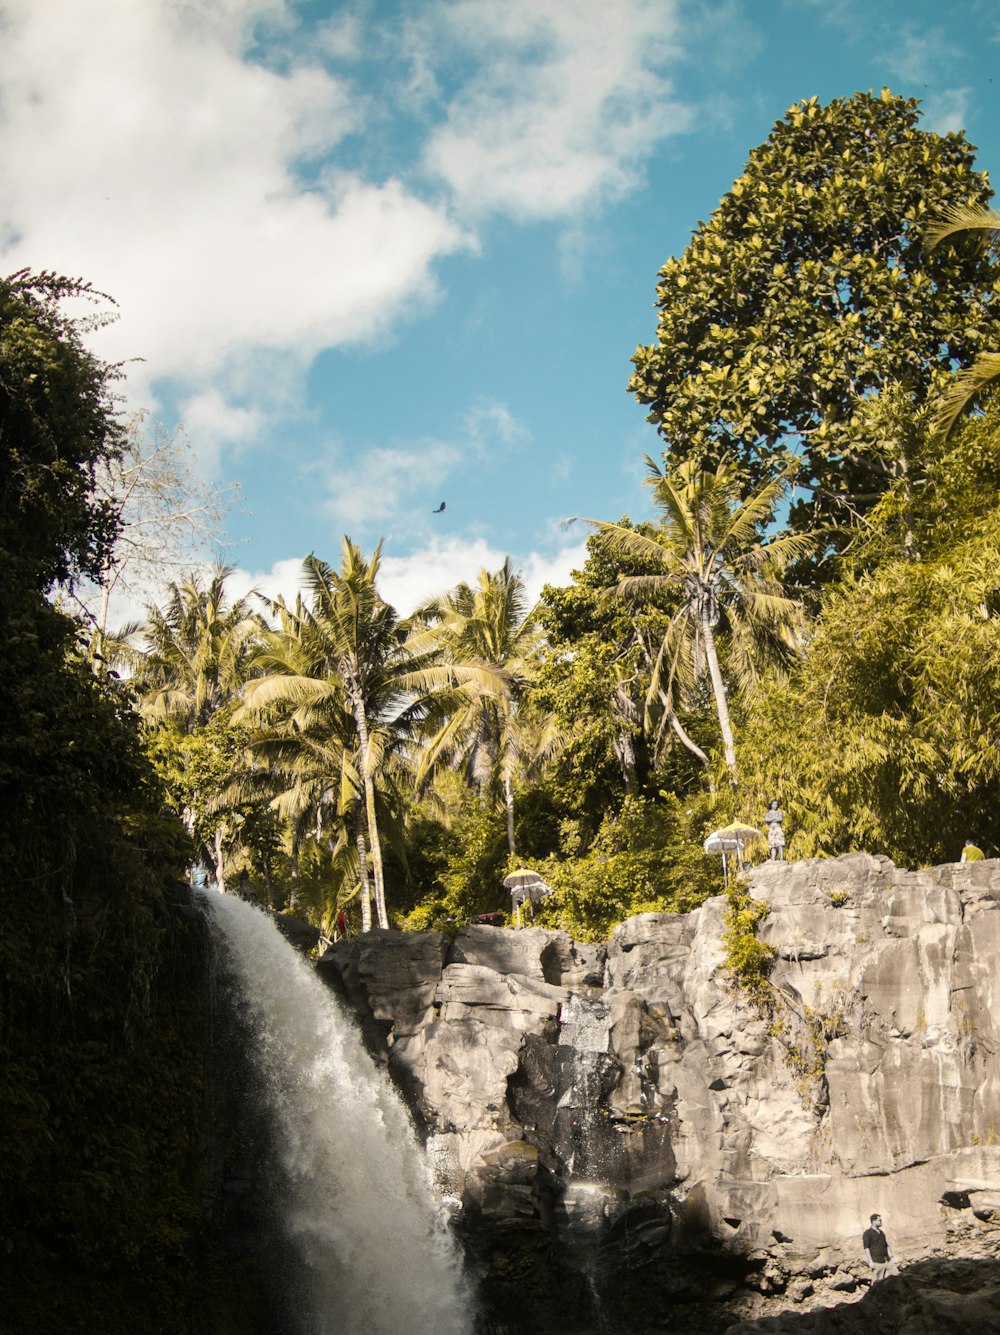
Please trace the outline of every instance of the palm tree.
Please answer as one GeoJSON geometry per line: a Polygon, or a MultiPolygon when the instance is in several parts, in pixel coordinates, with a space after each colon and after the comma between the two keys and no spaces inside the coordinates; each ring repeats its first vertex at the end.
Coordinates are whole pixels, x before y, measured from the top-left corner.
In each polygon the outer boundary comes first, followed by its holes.
{"type": "MultiPolygon", "coordinates": [[[[935,420],[936,433],[942,438],[947,436],[964,410],[977,401],[986,389],[1000,378],[1000,351],[988,351],[979,354],[971,366],[959,372],[940,400],[935,420]]],[[[985,206],[961,205],[955,207],[928,228],[926,235],[927,245],[931,249],[957,234],[971,231],[981,233],[986,243],[996,254],[1000,254],[1000,212],[985,206]]]]}
{"type": "Polygon", "coordinates": [[[539,652],[545,639],[534,608],[529,606],[522,579],[509,557],[495,574],[481,569],[476,587],[463,582],[449,593],[423,606],[413,617],[426,628],[410,640],[414,651],[432,651],[453,676],[447,688],[440,683],[432,702],[435,730],[428,740],[417,778],[422,782],[440,763],[463,770],[482,796],[502,798],[506,812],[508,849],[515,854],[514,789],[516,779],[545,762],[557,750],[560,738],[554,717],[541,715],[530,708],[530,689],[537,673],[539,652]]]}
{"type": "Polygon", "coordinates": [[[362,926],[367,931],[371,923],[366,864],[371,857],[376,915],[379,926],[388,927],[377,785],[386,781],[392,756],[414,732],[424,713],[423,694],[429,681],[407,642],[406,628],[376,589],[382,543],[368,561],[345,536],[339,570],[310,555],[302,566],[311,604],[286,609],[285,645],[281,633],[271,637],[255,665],[263,675],[246,686],[246,706],[253,711],[278,710],[298,730],[300,743],[310,728],[325,720],[327,745],[337,752],[343,773],[354,773],[363,805],[363,821],[356,824],[362,893],[362,926]],[[287,628],[294,630],[294,646],[287,647],[287,628]]]}
{"type": "Polygon", "coordinates": [[[727,640],[727,666],[737,690],[744,691],[754,683],[763,664],[781,662],[794,644],[801,606],[785,594],[781,580],[790,563],[810,550],[814,541],[808,534],[788,534],[765,542],[760,535],[789,489],[797,466],[794,460],[752,494],[743,498],[734,463],[726,456],[715,471],[700,470],[695,461],[685,461],[670,475],[647,456],[648,479],[661,519],[653,532],[587,519],[603,537],[613,557],[644,566],[647,573],[623,577],[613,592],[632,603],[669,594],[678,603],[656,652],[649,648],[652,670],[647,699],[647,723],[658,707],[690,750],[704,757],[679,724],[678,710],[707,669],[727,766],[733,783],[737,773],[735,741],[718,649],[718,636],[727,640]]]}
{"type": "MultiPolygon", "coordinates": [[[[207,583],[194,571],[182,582],[169,584],[164,606],[148,605],[146,624],[120,632],[114,648],[114,658],[129,668],[142,714],[153,720],[173,723],[187,736],[206,728],[213,716],[236,699],[246,679],[265,623],[251,607],[248,596],[227,603],[226,584],[232,568],[216,565],[207,583]],[[142,637],[139,648],[128,642],[131,633],[142,637]]],[[[228,826],[221,809],[202,794],[189,798],[183,817],[190,834],[194,836],[199,813],[206,814],[214,804],[216,818],[204,842],[221,889],[225,887],[224,844],[228,826]]]]}
{"type": "Polygon", "coordinates": [[[216,566],[207,585],[193,572],[182,582],[169,584],[164,606],[148,605],[146,623],[138,630],[144,642],[138,650],[121,643],[115,653],[131,670],[133,683],[139,693],[143,712],[152,718],[170,718],[188,731],[205,724],[217,710],[236,696],[245,680],[264,624],[259,614],[250,607],[249,595],[226,605],[226,581],[232,573],[232,567],[216,566]]]}
{"type": "Polygon", "coordinates": [[[278,625],[264,634],[254,666],[264,677],[248,684],[244,702],[236,717],[253,719],[257,726],[249,747],[259,766],[255,773],[255,785],[286,824],[291,844],[291,903],[297,906],[299,852],[306,838],[325,839],[332,859],[342,865],[350,891],[338,895],[338,905],[360,890],[363,931],[371,928],[371,902],[363,790],[356,763],[354,725],[336,681],[303,691],[300,685],[315,679],[317,668],[316,627],[299,595],[293,608],[280,599],[269,602],[269,612],[278,625]],[[352,870],[345,864],[344,850],[353,840],[358,866],[352,870]]]}

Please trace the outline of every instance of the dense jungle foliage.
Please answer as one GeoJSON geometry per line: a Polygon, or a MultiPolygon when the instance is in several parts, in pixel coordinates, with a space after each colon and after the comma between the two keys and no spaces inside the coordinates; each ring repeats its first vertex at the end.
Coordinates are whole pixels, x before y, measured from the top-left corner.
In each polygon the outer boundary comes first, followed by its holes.
{"type": "Polygon", "coordinates": [[[48,1335],[52,1331],[175,1331],[182,1328],[191,1298],[195,1230],[199,1226],[198,1137],[201,1109],[201,934],[189,920],[183,884],[186,840],[178,821],[166,814],[160,785],[146,755],[131,700],[83,654],[79,627],[45,597],[54,581],[99,571],[115,535],[115,515],[92,499],[93,470],[103,453],[118,448],[118,429],[111,402],[112,370],[87,354],[76,325],[61,313],[66,299],[92,295],[84,286],[47,275],[17,274],[0,285],[0,631],[6,657],[0,689],[0,787],[3,924],[0,941],[0,1326],[23,1335],[48,1335]]]}
{"type": "Polygon", "coordinates": [[[1000,345],[996,259],[954,221],[990,228],[989,185],[963,135],[923,131],[917,104],[885,93],[792,107],[683,255],[668,261],[659,277],[657,342],[637,352],[630,389],[650,410],[663,444],[662,464],[647,458],[653,521],[592,519],[587,561],[568,588],[547,588],[533,608],[510,560],[400,618],[378,595],[380,549],[367,557],[346,537],[338,561],[308,557],[300,602],[227,601],[225,568],[172,584],[139,633],[118,646],[147,723],[150,753],[210,875],[224,886],[236,879],[267,903],[305,913],[330,933],[393,924],[415,929],[511,919],[504,876],[524,864],[552,888],[534,920],[595,939],[636,911],[688,909],[722,887],[722,863],[702,851],[708,833],[735,820],[761,830],[768,800],[780,799],[791,856],[826,856],[863,848],[911,865],[957,858],[966,837],[997,852],[997,526],[1000,483],[998,408],[985,381],[977,386],[979,410],[945,435],[937,408],[953,393],[956,371],[1000,345]]]}

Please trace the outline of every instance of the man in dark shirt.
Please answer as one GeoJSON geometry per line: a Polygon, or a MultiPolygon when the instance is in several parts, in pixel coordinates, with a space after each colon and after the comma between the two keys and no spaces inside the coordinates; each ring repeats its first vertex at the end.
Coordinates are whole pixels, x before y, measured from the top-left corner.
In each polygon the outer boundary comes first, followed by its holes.
{"type": "Polygon", "coordinates": [[[878,1213],[870,1215],[870,1228],[864,1231],[862,1241],[866,1260],[873,1273],[873,1283],[890,1274],[898,1274],[898,1268],[894,1262],[891,1249],[882,1228],[882,1220],[878,1213]]]}

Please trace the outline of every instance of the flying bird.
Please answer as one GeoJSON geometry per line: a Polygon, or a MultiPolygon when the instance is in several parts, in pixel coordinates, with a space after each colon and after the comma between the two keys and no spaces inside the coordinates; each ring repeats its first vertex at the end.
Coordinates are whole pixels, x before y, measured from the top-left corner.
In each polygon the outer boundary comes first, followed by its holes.
{"type": "Polygon", "coordinates": [[[446,509],[446,504],[443,500],[440,504],[432,513],[437,514],[441,513],[446,509]]]}

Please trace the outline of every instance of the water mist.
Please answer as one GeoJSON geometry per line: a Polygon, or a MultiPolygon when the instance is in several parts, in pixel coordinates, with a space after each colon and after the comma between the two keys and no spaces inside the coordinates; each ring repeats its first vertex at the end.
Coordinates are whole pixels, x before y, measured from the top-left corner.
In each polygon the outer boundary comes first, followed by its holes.
{"type": "Polygon", "coordinates": [[[456,1245],[438,1209],[428,1168],[407,1113],[389,1081],[367,1053],[351,1020],[305,959],[285,941],[268,915],[235,898],[207,891],[202,897],[229,965],[252,1060],[258,1068],[276,1156],[277,1202],[283,1231],[302,1259],[307,1293],[289,1298],[297,1307],[295,1323],[307,1335],[470,1335],[472,1301],[456,1245]]]}

